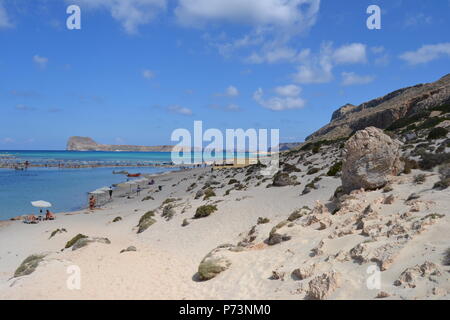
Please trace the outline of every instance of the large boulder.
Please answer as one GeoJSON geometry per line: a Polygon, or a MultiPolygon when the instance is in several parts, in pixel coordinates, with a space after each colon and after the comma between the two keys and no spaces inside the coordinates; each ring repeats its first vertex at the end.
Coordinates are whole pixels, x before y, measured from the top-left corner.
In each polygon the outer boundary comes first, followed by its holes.
{"type": "Polygon", "coordinates": [[[283,172],[279,171],[280,172],[277,172],[273,178],[273,186],[276,187],[283,187],[295,184],[293,180],[288,173],[283,172]]]}
{"type": "Polygon", "coordinates": [[[344,192],[349,193],[354,190],[362,189],[369,190],[377,189],[385,186],[389,181],[390,176],[397,175],[403,171],[404,165],[400,158],[400,151],[401,142],[395,140],[383,133],[383,131],[374,127],[369,127],[359,131],[345,143],[344,159],[341,178],[344,192]]]}

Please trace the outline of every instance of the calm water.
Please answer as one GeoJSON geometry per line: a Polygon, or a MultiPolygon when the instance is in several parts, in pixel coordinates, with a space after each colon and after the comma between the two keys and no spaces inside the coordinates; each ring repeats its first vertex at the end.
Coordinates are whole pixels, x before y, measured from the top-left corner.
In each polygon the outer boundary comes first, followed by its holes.
{"type": "MultiPolygon", "coordinates": [[[[22,214],[37,213],[37,209],[32,207],[29,202],[39,200],[49,201],[53,204],[52,211],[58,212],[75,210],[86,207],[87,192],[106,186],[126,181],[126,177],[122,175],[113,175],[112,171],[126,170],[130,172],[151,173],[158,173],[171,170],[167,168],[155,167],[144,167],[132,168],[119,167],[115,168],[68,169],[48,168],[30,168],[26,171],[20,171],[5,169],[0,169],[0,220],[8,219],[22,214]]],[[[145,152],[81,152],[59,151],[0,151],[0,161],[22,162],[27,160],[34,164],[55,162],[74,163],[123,164],[139,164],[166,163],[171,161],[171,153],[145,152]],[[14,158],[5,159],[6,154],[14,158]]],[[[200,159],[201,153],[193,153],[193,158],[200,159]]],[[[236,156],[241,157],[246,154],[239,154],[236,156]]],[[[233,155],[228,154],[229,158],[233,155]]]]}
{"type": "MultiPolygon", "coordinates": [[[[63,151],[0,151],[0,157],[3,155],[8,155],[14,157],[8,161],[23,161],[27,160],[36,164],[56,162],[57,163],[64,162],[69,163],[73,162],[82,163],[117,164],[124,163],[128,164],[133,163],[149,164],[156,163],[168,163],[172,161],[170,152],[85,152],[63,151]]],[[[198,152],[194,152],[190,155],[194,162],[201,162],[202,153],[198,152]]],[[[228,158],[233,158],[233,153],[227,153],[222,156],[228,158]]],[[[236,153],[236,157],[243,157],[249,154],[243,153],[236,153]]],[[[206,158],[205,161],[214,160],[206,158]]]]}
{"type": "MultiPolygon", "coordinates": [[[[4,220],[19,215],[33,213],[38,213],[36,209],[31,206],[30,201],[43,200],[53,203],[52,211],[58,212],[76,210],[87,206],[87,192],[106,186],[126,181],[126,176],[122,175],[114,175],[111,168],[77,169],[37,168],[31,168],[26,171],[20,171],[0,169],[0,220],[4,220]]],[[[170,170],[166,168],[160,168],[146,167],[144,168],[133,168],[132,170],[125,168],[114,168],[114,170],[127,170],[131,172],[150,173],[157,173],[170,170]]]]}

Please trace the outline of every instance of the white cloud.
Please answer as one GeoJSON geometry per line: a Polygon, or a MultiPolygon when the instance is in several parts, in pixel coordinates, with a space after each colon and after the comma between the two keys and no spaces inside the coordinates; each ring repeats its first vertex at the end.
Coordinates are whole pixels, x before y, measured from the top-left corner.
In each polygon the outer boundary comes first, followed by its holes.
{"type": "Polygon", "coordinates": [[[311,54],[308,50],[302,57],[302,63],[297,68],[297,72],[293,76],[293,80],[298,83],[304,84],[321,83],[326,83],[333,80],[333,70],[336,65],[365,63],[367,61],[366,50],[366,45],[359,43],[354,43],[342,46],[334,50],[331,42],[324,42],[321,46],[320,52],[316,55],[311,54]]]}
{"type": "Polygon", "coordinates": [[[216,96],[223,97],[237,97],[240,93],[238,89],[235,86],[231,85],[226,89],[224,93],[217,93],[216,96]]]}
{"type": "Polygon", "coordinates": [[[210,35],[205,39],[211,47],[217,48],[221,55],[228,57],[236,51],[254,47],[258,49],[245,60],[249,63],[260,63],[267,62],[272,63],[280,61],[291,60],[295,57],[295,51],[285,46],[292,38],[309,30],[316,22],[320,7],[320,0],[208,0],[180,0],[175,10],[176,19],[184,26],[203,27],[212,24],[229,23],[242,25],[247,28],[243,35],[238,36],[233,39],[228,39],[227,35],[223,32],[215,36],[210,35]]]}
{"type": "Polygon", "coordinates": [[[375,54],[380,54],[384,52],[385,52],[385,50],[384,46],[373,46],[375,47],[371,47],[370,50],[375,54]]]}
{"type": "Polygon", "coordinates": [[[312,26],[315,22],[320,6],[320,0],[243,0],[179,0],[179,3],[175,10],[175,14],[179,22],[185,25],[196,25],[218,21],[238,23],[255,27],[263,27],[276,26],[288,29],[298,28],[298,31],[306,29],[312,26]]]}
{"type": "Polygon", "coordinates": [[[300,109],[304,107],[306,103],[303,99],[297,96],[272,97],[264,100],[264,92],[260,87],[253,95],[254,100],[263,107],[270,110],[275,111],[280,111],[296,109],[300,109]]]}
{"type": "Polygon", "coordinates": [[[351,44],[342,46],[335,51],[333,55],[333,59],[336,64],[349,64],[364,63],[367,61],[366,52],[366,45],[359,43],[355,43],[351,44]]]}
{"type": "Polygon", "coordinates": [[[152,71],[147,69],[142,71],[142,76],[147,79],[151,79],[155,77],[155,73],[152,71]]]}
{"type": "Polygon", "coordinates": [[[176,105],[172,105],[174,106],[170,106],[167,108],[169,112],[182,115],[189,116],[193,115],[193,113],[191,109],[183,107],[176,105]]]}
{"type": "Polygon", "coordinates": [[[236,87],[232,86],[229,86],[226,91],[227,96],[231,97],[235,97],[239,95],[239,91],[236,87]]]}
{"type": "Polygon", "coordinates": [[[15,140],[9,137],[5,137],[7,138],[4,138],[0,141],[5,144],[14,143],[15,140]]]}
{"type": "Polygon", "coordinates": [[[410,27],[414,26],[423,25],[432,24],[433,20],[434,19],[430,16],[426,15],[423,13],[419,13],[414,15],[411,14],[407,16],[404,22],[404,26],[406,27],[410,27]]]}
{"type": "Polygon", "coordinates": [[[33,62],[39,67],[43,69],[46,68],[46,67],[48,63],[48,58],[37,55],[34,55],[33,58],[33,62]]]}
{"type": "Polygon", "coordinates": [[[3,28],[9,28],[13,26],[12,23],[11,23],[5,8],[3,4],[3,1],[0,1],[0,29],[3,28]]]}
{"type": "Polygon", "coordinates": [[[365,76],[357,75],[356,73],[352,72],[344,72],[340,75],[342,76],[342,80],[341,84],[344,86],[358,85],[367,84],[371,82],[375,79],[373,76],[365,76]]]}
{"type": "Polygon", "coordinates": [[[36,109],[34,108],[23,104],[19,104],[15,106],[16,111],[17,110],[24,111],[33,111],[36,109]]]}
{"type": "Polygon", "coordinates": [[[135,34],[138,30],[139,26],[147,24],[155,18],[157,14],[166,9],[167,5],[167,0],[66,0],[66,2],[73,4],[78,4],[84,8],[95,9],[100,9],[109,11],[113,18],[119,21],[126,32],[130,34],[135,34]]]}
{"type": "Polygon", "coordinates": [[[275,88],[275,91],[278,95],[286,97],[294,97],[299,96],[301,92],[301,88],[295,85],[291,84],[289,85],[283,86],[279,86],[275,88]]]}
{"type": "Polygon", "coordinates": [[[332,69],[333,71],[332,51],[331,44],[327,43],[323,43],[320,52],[317,56],[311,54],[307,61],[306,61],[297,68],[297,72],[293,76],[293,80],[298,83],[306,84],[317,83],[327,83],[333,79],[332,69]]]}
{"type": "Polygon", "coordinates": [[[298,51],[293,48],[285,46],[280,46],[270,45],[262,49],[260,53],[253,52],[246,60],[246,62],[254,64],[268,63],[271,64],[281,62],[299,62],[305,60],[310,54],[310,49],[305,49],[298,51]]]}
{"type": "Polygon", "coordinates": [[[241,109],[239,105],[235,104],[230,104],[225,106],[214,104],[213,104],[209,106],[211,109],[218,110],[220,110],[228,112],[236,112],[241,111],[241,109]]]}
{"type": "Polygon", "coordinates": [[[404,53],[399,57],[412,65],[427,63],[436,59],[447,56],[450,57],[450,43],[449,42],[445,43],[441,43],[433,45],[425,45],[415,51],[410,51],[404,53]]]}

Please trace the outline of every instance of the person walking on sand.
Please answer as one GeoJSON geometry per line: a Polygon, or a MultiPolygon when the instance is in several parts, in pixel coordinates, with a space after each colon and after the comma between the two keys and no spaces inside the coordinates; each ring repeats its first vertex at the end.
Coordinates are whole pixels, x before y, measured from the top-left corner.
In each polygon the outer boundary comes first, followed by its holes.
{"type": "Polygon", "coordinates": [[[109,193],[110,201],[112,198],[113,190],[111,186],[108,191],[109,193]]]}
{"type": "Polygon", "coordinates": [[[138,186],[136,192],[137,190],[137,196],[141,195],[140,194],[141,189],[139,185],[138,186]]]}
{"type": "Polygon", "coordinates": [[[94,210],[95,208],[96,201],[95,200],[94,196],[91,195],[90,199],[89,200],[89,206],[90,210],[94,210]]]}

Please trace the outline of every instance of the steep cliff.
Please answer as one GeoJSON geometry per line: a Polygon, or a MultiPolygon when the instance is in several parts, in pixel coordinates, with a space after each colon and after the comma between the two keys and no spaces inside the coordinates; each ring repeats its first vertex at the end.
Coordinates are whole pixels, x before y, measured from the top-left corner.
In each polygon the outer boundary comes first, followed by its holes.
{"type": "Polygon", "coordinates": [[[348,104],[340,108],[334,112],[330,123],[325,126],[306,138],[306,141],[311,142],[321,140],[332,140],[348,136],[354,132],[372,126],[382,129],[388,128],[391,124],[403,117],[409,117],[419,112],[450,103],[450,73],[434,83],[422,84],[397,90],[379,98],[369,101],[358,106],[348,104]]]}

